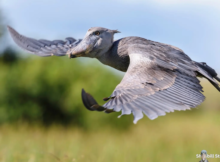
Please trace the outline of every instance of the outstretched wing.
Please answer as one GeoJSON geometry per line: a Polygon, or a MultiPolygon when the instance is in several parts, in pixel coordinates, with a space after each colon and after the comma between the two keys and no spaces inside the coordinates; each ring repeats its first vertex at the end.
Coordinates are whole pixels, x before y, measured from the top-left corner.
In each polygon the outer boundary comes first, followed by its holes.
{"type": "Polygon", "coordinates": [[[190,107],[195,107],[203,102],[204,98],[205,98],[201,92],[202,88],[198,80],[195,76],[191,76],[184,73],[179,70],[173,65],[163,62],[160,64],[156,61],[150,59],[145,55],[137,53],[129,54],[130,60],[130,64],[127,72],[121,82],[116,88],[112,94],[109,101],[102,106],[108,109],[112,109],[115,111],[122,111],[122,115],[127,114],[133,113],[134,117],[134,124],[143,117],[143,113],[149,117],[150,119],[154,119],[160,116],[164,115],[168,112],[172,112],[175,110],[183,110],[190,109],[190,107]]]}
{"type": "Polygon", "coordinates": [[[24,36],[19,34],[17,31],[12,28],[8,26],[8,29],[13,39],[16,43],[19,46],[23,49],[33,54],[35,54],[43,57],[56,55],[57,56],[62,56],[67,55],[71,48],[75,47],[81,40],[77,40],[73,38],[69,37],[64,40],[66,41],[60,40],[58,40],[50,41],[42,39],[38,40],[30,38],[24,36]]]}
{"type": "MultiPolygon", "coordinates": [[[[115,89],[109,98],[109,101],[102,106],[105,110],[110,110],[118,112],[121,111],[122,115],[134,113],[134,124],[143,117],[143,113],[151,119],[155,119],[159,116],[163,116],[168,112],[172,112],[175,110],[184,110],[193,108],[202,103],[205,98],[202,93],[202,87],[199,80],[196,77],[198,68],[193,61],[181,51],[167,45],[159,44],[163,47],[151,46],[146,50],[146,46],[143,48],[140,46],[129,51],[130,64],[126,73],[119,85],[115,89]],[[179,54],[171,53],[179,51],[179,54]],[[165,47],[165,51],[161,49],[165,47]]],[[[92,110],[96,110],[94,106],[92,110]]]]}

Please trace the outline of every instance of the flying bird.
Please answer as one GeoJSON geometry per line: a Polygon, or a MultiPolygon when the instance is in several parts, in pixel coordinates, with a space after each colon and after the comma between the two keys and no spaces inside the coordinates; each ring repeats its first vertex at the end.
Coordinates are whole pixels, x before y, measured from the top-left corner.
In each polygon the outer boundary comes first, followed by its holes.
{"type": "Polygon", "coordinates": [[[149,40],[144,38],[134,36],[122,38],[118,40],[114,40],[114,34],[119,33],[119,31],[100,27],[94,27],[89,29],[83,39],[77,40],[71,37],[69,37],[64,40],[58,40],[50,41],[42,39],[38,40],[23,36],[11,27],[7,27],[15,43],[22,48],[30,53],[42,56],[63,56],[67,55],[71,58],[84,57],[97,58],[100,62],[123,72],[126,72],[121,82],[116,87],[111,95],[103,99],[106,103],[102,106],[97,103],[93,97],[82,89],[82,100],[86,109],[93,111],[103,111],[107,113],[122,111],[122,115],[133,113],[134,118],[133,122],[136,123],[139,119],[143,118],[143,113],[152,120],[169,112],[173,112],[175,110],[185,110],[196,107],[204,101],[205,97],[202,93],[203,89],[197,76],[205,78],[220,92],[220,88],[218,84],[220,81],[215,70],[203,62],[198,62],[194,61],[180,49],[174,46],[149,40]]]}

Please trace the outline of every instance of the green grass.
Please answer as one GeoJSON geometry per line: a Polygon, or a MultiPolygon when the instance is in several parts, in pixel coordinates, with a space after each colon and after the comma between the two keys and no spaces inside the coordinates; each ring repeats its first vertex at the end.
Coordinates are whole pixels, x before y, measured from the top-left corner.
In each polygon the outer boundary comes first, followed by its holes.
{"type": "MultiPolygon", "coordinates": [[[[93,123],[98,126],[87,129],[72,127],[65,127],[57,125],[45,128],[39,125],[34,125],[19,123],[16,125],[9,125],[5,124],[0,126],[0,162],[79,162],[141,162],[145,161],[154,162],[199,161],[200,159],[196,158],[196,154],[199,154],[203,149],[207,150],[208,154],[220,154],[220,110],[220,94],[210,85],[205,82],[205,95],[207,95],[206,101],[198,108],[188,111],[178,111],[174,113],[170,113],[165,116],[152,121],[145,117],[137,123],[139,124],[129,126],[123,129],[115,129],[106,123],[102,123],[102,120],[95,120],[95,115],[102,115],[107,117],[107,114],[103,114],[98,112],[89,112],[94,116],[94,120],[90,119],[92,125],[93,123]]],[[[114,114],[109,122],[114,122],[117,128],[117,123],[125,121],[132,122],[132,116],[124,116],[120,119],[116,119],[114,114]]],[[[208,159],[212,162],[218,162],[220,159],[208,159]]]]}
{"type": "MultiPolygon", "coordinates": [[[[100,127],[100,129],[89,132],[75,128],[65,128],[61,126],[55,126],[48,128],[42,128],[39,126],[31,126],[23,125],[13,126],[5,125],[0,127],[0,161],[5,162],[49,162],[53,161],[68,162],[78,161],[82,162],[123,162],[146,161],[156,162],[161,161],[165,162],[186,161],[200,161],[196,158],[196,154],[199,154],[201,150],[206,149],[209,154],[220,154],[219,150],[220,142],[220,121],[219,114],[215,113],[205,113],[199,112],[198,114],[188,115],[189,113],[185,112],[182,114],[178,112],[175,114],[170,114],[166,117],[162,117],[157,120],[151,121],[145,118],[136,125],[131,126],[128,130],[118,131],[105,127],[100,127]]],[[[210,161],[215,162],[219,161],[219,159],[210,159],[210,161]]]]}

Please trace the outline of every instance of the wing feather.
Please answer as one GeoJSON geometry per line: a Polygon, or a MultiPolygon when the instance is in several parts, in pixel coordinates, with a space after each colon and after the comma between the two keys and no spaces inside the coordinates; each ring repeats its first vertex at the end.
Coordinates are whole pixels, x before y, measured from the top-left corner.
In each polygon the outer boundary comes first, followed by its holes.
{"type": "Polygon", "coordinates": [[[78,40],[78,41],[75,39],[70,37],[66,38],[66,41],[61,40],[57,40],[51,41],[43,39],[38,40],[26,37],[20,34],[15,30],[12,28],[8,26],[8,29],[15,43],[23,49],[33,54],[35,54],[44,57],[56,55],[57,56],[63,56],[67,55],[68,51],[75,47],[81,40],[78,40]]]}
{"type": "Polygon", "coordinates": [[[175,110],[186,110],[195,107],[203,102],[205,98],[202,93],[202,87],[199,83],[201,82],[196,78],[196,72],[189,72],[185,73],[182,69],[189,71],[196,68],[192,64],[192,67],[184,66],[178,66],[173,64],[171,65],[166,65],[166,63],[162,61],[150,60],[147,56],[140,53],[133,53],[129,55],[130,59],[130,64],[128,69],[124,77],[118,86],[116,87],[111,96],[111,99],[105,104],[102,106],[108,109],[112,109],[115,111],[122,111],[122,115],[127,114],[131,111],[134,116],[134,124],[143,117],[141,111],[151,119],[154,119],[167,113],[172,112],[175,110]],[[156,63],[160,62],[159,65],[156,63]],[[162,68],[161,63],[163,66],[162,68]]]}

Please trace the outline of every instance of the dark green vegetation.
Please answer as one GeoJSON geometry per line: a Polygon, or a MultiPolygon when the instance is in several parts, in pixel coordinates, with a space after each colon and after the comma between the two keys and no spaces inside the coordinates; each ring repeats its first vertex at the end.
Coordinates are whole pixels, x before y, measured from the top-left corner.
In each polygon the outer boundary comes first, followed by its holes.
{"type": "MultiPolygon", "coordinates": [[[[111,93],[120,80],[120,77],[117,77],[111,72],[98,66],[98,61],[90,61],[79,59],[72,59],[70,60],[66,57],[61,58],[56,57],[48,58],[31,57],[24,59],[19,59],[8,62],[1,60],[0,69],[1,69],[0,78],[0,123],[9,122],[16,122],[20,121],[24,122],[33,123],[39,122],[45,125],[48,125],[57,123],[66,125],[71,124],[86,128],[91,121],[95,122],[110,123],[116,125],[116,114],[107,114],[96,112],[90,112],[85,109],[82,103],[81,96],[81,89],[84,88],[98,99],[98,101],[103,103],[102,98],[106,97],[111,94],[111,93]]],[[[128,122],[132,124],[132,119],[128,122]]]]}

